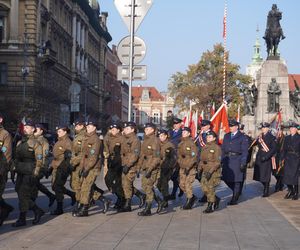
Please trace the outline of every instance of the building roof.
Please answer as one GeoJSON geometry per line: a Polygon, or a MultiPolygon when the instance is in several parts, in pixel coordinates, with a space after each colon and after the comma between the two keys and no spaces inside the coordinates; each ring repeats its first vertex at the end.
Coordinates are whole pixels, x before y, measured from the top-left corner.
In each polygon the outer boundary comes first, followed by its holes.
{"type": "Polygon", "coordinates": [[[142,96],[143,90],[148,88],[149,94],[150,101],[164,101],[164,98],[155,87],[148,87],[139,86],[135,87],[132,87],[132,91],[133,103],[139,103],[142,96]]]}
{"type": "Polygon", "coordinates": [[[296,88],[296,86],[297,84],[300,90],[300,74],[290,74],[288,75],[289,89],[290,91],[294,91],[296,88]]]}

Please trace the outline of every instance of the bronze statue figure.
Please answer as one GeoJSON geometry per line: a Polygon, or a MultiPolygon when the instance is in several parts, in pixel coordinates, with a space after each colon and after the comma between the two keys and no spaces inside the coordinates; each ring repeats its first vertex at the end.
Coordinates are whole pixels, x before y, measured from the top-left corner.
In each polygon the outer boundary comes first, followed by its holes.
{"type": "Polygon", "coordinates": [[[280,107],[279,106],[279,96],[281,93],[280,87],[275,78],[273,78],[272,77],[271,82],[268,86],[267,92],[268,94],[268,111],[269,113],[273,113],[278,112],[280,107]]]}
{"type": "Polygon", "coordinates": [[[268,57],[272,55],[277,57],[277,50],[280,40],[285,39],[282,28],[281,29],[280,21],[282,18],[282,12],[279,11],[276,4],[272,4],[272,9],[268,14],[267,21],[267,25],[264,38],[266,42],[267,48],[268,57]]]}

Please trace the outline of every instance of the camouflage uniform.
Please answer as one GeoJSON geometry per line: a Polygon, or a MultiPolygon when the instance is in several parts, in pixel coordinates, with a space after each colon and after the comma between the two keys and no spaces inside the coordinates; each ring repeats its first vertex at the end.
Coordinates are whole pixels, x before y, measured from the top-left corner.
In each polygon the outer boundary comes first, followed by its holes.
{"type": "Polygon", "coordinates": [[[202,148],[200,158],[201,160],[199,164],[199,171],[202,172],[201,185],[202,190],[207,198],[207,201],[213,203],[216,201],[215,188],[216,186],[220,184],[221,172],[220,164],[221,160],[221,148],[214,142],[207,142],[205,147],[202,148]],[[211,178],[206,178],[206,176],[208,176],[211,178]],[[209,173],[208,175],[206,174],[209,173]]]}
{"type": "Polygon", "coordinates": [[[1,210],[0,219],[0,226],[2,225],[3,221],[7,218],[9,213],[13,210],[13,207],[12,207],[5,202],[2,196],[5,190],[5,188],[7,180],[7,174],[9,170],[11,161],[12,153],[12,139],[9,133],[3,128],[1,124],[0,125],[0,206],[1,210]]]}
{"type": "Polygon", "coordinates": [[[70,162],[70,163],[72,167],[71,179],[70,183],[71,187],[75,193],[77,203],[80,199],[81,179],[79,176],[79,172],[81,169],[79,166],[81,160],[83,156],[82,150],[83,144],[84,138],[85,140],[86,129],[84,128],[79,131],[76,131],[75,137],[72,143],[72,156],[70,162]]]}
{"type": "Polygon", "coordinates": [[[184,192],[185,193],[188,200],[190,199],[194,199],[194,197],[192,187],[196,175],[197,153],[197,148],[193,141],[190,137],[183,137],[181,141],[178,146],[178,162],[180,169],[180,184],[179,182],[180,187],[184,192]]]}

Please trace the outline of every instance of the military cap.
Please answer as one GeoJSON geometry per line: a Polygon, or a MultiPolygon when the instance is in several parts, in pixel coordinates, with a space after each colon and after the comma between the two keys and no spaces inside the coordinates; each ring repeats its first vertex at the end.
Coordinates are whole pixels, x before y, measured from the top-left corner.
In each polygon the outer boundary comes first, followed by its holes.
{"type": "Polygon", "coordinates": [[[191,129],[189,127],[185,127],[181,130],[184,131],[186,131],[190,133],[191,133],[191,129]]]}
{"type": "Polygon", "coordinates": [[[267,127],[268,129],[270,127],[270,123],[266,122],[262,122],[261,124],[260,122],[260,127],[263,128],[267,127]]]}
{"type": "Polygon", "coordinates": [[[211,124],[211,121],[209,120],[202,120],[201,122],[201,126],[206,126],[211,124]]]}
{"type": "Polygon", "coordinates": [[[112,123],[109,127],[109,129],[116,128],[120,130],[121,130],[121,124],[117,123],[112,123]]]}
{"type": "Polygon", "coordinates": [[[85,125],[85,122],[83,118],[77,118],[74,122],[73,124],[74,126],[79,125],[85,125]]]}
{"type": "Polygon", "coordinates": [[[212,135],[215,139],[217,137],[216,133],[213,131],[211,130],[207,132],[206,135],[207,136],[212,135]]]}
{"type": "Polygon", "coordinates": [[[30,119],[26,119],[24,123],[24,126],[28,126],[35,127],[35,125],[34,121],[30,119]]]}
{"type": "Polygon", "coordinates": [[[86,127],[88,125],[92,125],[96,127],[97,125],[97,120],[95,118],[91,117],[87,119],[85,123],[86,127]]]}
{"type": "Polygon", "coordinates": [[[234,119],[230,120],[229,121],[229,125],[230,127],[234,126],[238,126],[239,124],[239,122],[234,119]]]}
{"type": "Polygon", "coordinates": [[[127,121],[129,122],[124,122],[123,127],[123,128],[130,127],[135,128],[136,127],[136,123],[132,121],[127,121]]]}
{"type": "Polygon", "coordinates": [[[242,130],[244,130],[245,125],[244,124],[240,124],[240,125],[239,129],[242,130]]]}
{"type": "Polygon", "coordinates": [[[43,124],[39,123],[38,122],[35,126],[35,128],[39,128],[44,131],[46,131],[47,130],[45,126],[43,124]]]}
{"type": "Polygon", "coordinates": [[[158,131],[158,135],[163,134],[168,135],[168,131],[164,129],[159,129],[158,131]]]}
{"type": "Polygon", "coordinates": [[[292,121],[291,123],[290,121],[289,127],[292,128],[292,127],[297,128],[299,127],[299,124],[295,123],[297,122],[292,121]]]}
{"type": "Polygon", "coordinates": [[[150,122],[143,125],[145,126],[142,127],[146,128],[150,127],[154,129],[156,129],[156,125],[154,123],[150,122]]]}
{"type": "Polygon", "coordinates": [[[174,119],[173,117],[173,122],[174,124],[178,124],[182,122],[183,121],[179,118],[175,117],[174,119]]]}
{"type": "Polygon", "coordinates": [[[57,125],[55,129],[58,130],[60,129],[67,130],[69,129],[67,125],[65,124],[59,124],[58,127],[57,125]]]}

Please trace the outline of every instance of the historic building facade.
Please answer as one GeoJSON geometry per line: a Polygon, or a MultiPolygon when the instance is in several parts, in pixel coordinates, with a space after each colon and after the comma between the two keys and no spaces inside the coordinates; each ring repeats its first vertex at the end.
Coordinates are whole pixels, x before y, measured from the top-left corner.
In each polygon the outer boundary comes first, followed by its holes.
{"type": "Polygon", "coordinates": [[[133,109],[133,119],[136,123],[140,125],[144,124],[148,122],[152,122],[159,126],[166,126],[166,121],[168,112],[173,111],[174,107],[174,102],[173,98],[171,98],[167,92],[160,92],[154,87],[144,87],[140,85],[136,87],[132,87],[133,109]]]}
{"type": "Polygon", "coordinates": [[[100,13],[100,7],[97,1],[79,0],[18,0],[14,1],[0,0],[0,69],[1,73],[0,84],[0,109],[14,122],[24,116],[30,116],[40,122],[44,122],[52,129],[59,123],[68,123],[80,115],[86,116],[91,114],[99,119],[99,125],[103,120],[103,101],[105,96],[104,87],[105,60],[107,44],[111,41],[111,37],[107,30],[106,23],[107,13],[100,13]]]}

